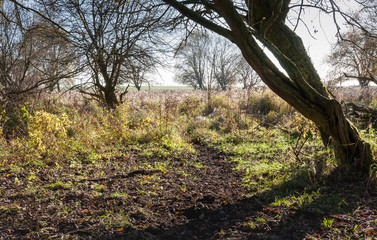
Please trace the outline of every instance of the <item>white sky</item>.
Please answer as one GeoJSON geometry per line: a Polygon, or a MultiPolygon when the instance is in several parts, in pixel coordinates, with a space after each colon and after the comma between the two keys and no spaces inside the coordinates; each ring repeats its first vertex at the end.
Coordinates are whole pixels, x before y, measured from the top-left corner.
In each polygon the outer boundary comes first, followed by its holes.
{"type": "Polygon", "coordinates": [[[329,69],[324,62],[325,58],[331,51],[331,45],[335,43],[337,39],[336,36],[336,27],[331,16],[327,14],[321,13],[317,11],[310,11],[304,18],[305,23],[307,24],[307,28],[301,23],[296,30],[297,34],[301,37],[308,53],[311,58],[313,63],[322,79],[325,79],[327,73],[329,69]],[[307,32],[310,31],[310,34],[307,32]]]}
{"type": "MultiPolygon", "coordinates": [[[[321,13],[320,14],[318,10],[312,9],[307,11],[302,17],[307,27],[302,23],[300,23],[296,31],[297,34],[301,37],[308,52],[319,74],[323,80],[325,79],[329,68],[324,62],[325,57],[331,52],[331,45],[336,42],[336,27],[331,16],[327,14],[321,13]],[[310,31],[310,34],[307,32],[310,31]]],[[[158,85],[172,86],[173,85],[181,85],[178,83],[174,82],[174,73],[172,68],[170,69],[159,69],[159,73],[154,78],[158,85]]],[[[340,27],[344,27],[341,24],[340,27]]],[[[174,61],[172,59],[172,64],[174,61]]]]}

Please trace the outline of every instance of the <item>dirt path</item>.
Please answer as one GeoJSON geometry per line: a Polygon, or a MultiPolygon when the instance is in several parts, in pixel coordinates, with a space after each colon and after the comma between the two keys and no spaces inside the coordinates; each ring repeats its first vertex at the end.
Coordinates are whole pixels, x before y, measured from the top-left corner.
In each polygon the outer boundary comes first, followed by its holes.
{"type": "Polygon", "coordinates": [[[216,237],[223,228],[227,229],[241,218],[247,209],[236,207],[236,203],[244,199],[244,189],[240,187],[241,179],[237,172],[233,171],[234,165],[228,162],[225,155],[218,153],[214,149],[196,145],[197,153],[189,156],[165,159],[138,156],[136,152],[123,159],[115,159],[117,165],[110,161],[101,163],[76,166],[69,164],[35,169],[32,165],[21,168],[1,168],[0,189],[2,195],[0,199],[0,239],[36,239],[45,238],[82,239],[94,238],[105,239],[205,239],[216,237]]]}
{"type": "Polygon", "coordinates": [[[234,170],[235,165],[229,162],[226,155],[218,152],[212,148],[196,145],[197,154],[196,158],[189,160],[186,165],[179,162],[173,163],[173,170],[169,176],[165,176],[165,180],[174,184],[166,184],[164,189],[163,198],[159,198],[152,208],[156,218],[152,219],[148,218],[144,220],[153,224],[142,230],[132,230],[112,235],[108,239],[188,239],[270,239],[314,239],[308,235],[313,235],[320,239],[331,238],[332,234],[344,234],[354,237],[350,239],[358,239],[366,232],[370,233],[376,230],[376,226],[372,224],[377,218],[376,202],[372,196],[363,205],[363,209],[354,207],[356,202],[364,201],[361,195],[354,194],[359,192],[358,183],[343,183],[331,186],[323,186],[323,195],[302,207],[291,206],[287,207],[269,207],[269,203],[276,197],[285,197],[279,190],[273,190],[248,198],[249,193],[241,186],[241,174],[234,170]],[[340,210],[336,209],[331,200],[337,197],[341,199],[337,204],[347,204],[349,208],[345,207],[340,210]],[[333,228],[323,228],[323,218],[333,220],[333,228]],[[203,164],[203,168],[193,168],[189,161],[196,161],[203,164]],[[362,224],[365,231],[356,232],[353,228],[362,224]],[[321,204],[328,212],[316,211],[321,204]],[[185,191],[177,191],[177,186],[185,186],[185,191]],[[184,170],[186,177],[181,174],[184,170]],[[339,196],[346,193],[344,198],[339,196]],[[159,206],[165,206],[162,210],[159,206]]]}
{"type": "Polygon", "coordinates": [[[172,171],[168,175],[161,173],[161,178],[164,178],[167,184],[164,184],[163,197],[153,202],[151,208],[156,219],[145,218],[140,222],[154,222],[150,227],[143,230],[130,232],[124,231],[109,237],[109,239],[138,237],[142,238],[157,239],[208,239],[221,237],[221,229],[228,229],[242,220],[247,215],[246,212],[252,211],[257,208],[254,203],[242,208],[237,204],[241,201],[245,199],[245,190],[240,186],[241,182],[241,178],[239,174],[232,169],[236,166],[227,160],[225,155],[217,152],[212,148],[196,145],[197,155],[194,159],[189,160],[186,164],[178,161],[172,165],[172,171]],[[199,167],[193,167],[191,160],[199,164],[199,167]],[[185,186],[180,188],[177,186],[185,186]]]}
{"type": "Polygon", "coordinates": [[[310,234],[322,238],[331,238],[333,233],[349,236],[364,237],[368,231],[369,236],[377,235],[377,196],[369,195],[364,198],[357,182],[335,185],[321,186],[321,195],[300,207],[291,206],[283,207],[270,207],[269,203],[276,197],[285,197],[284,193],[273,190],[249,198],[248,193],[241,185],[241,174],[234,170],[235,165],[229,162],[228,157],[212,148],[195,144],[196,154],[165,159],[149,157],[140,157],[137,152],[118,159],[79,166],[70,164],[36,169],[32,166],[0,169],[0,239],[157,239],[183,239],[304,239],[310,234]],[[333,219],[332,228],[324,229],[323,218],[333,219]],[[319,212],[322,206],[326,208],[319,212]]]}

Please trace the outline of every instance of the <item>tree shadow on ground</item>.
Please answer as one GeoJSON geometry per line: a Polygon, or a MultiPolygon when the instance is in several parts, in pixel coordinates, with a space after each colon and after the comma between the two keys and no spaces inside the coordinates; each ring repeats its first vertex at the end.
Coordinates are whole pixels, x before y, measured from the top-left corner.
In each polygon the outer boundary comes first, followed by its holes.
{"type": "Polygon", "coordinates": [[[224,202],[212,209],[211,204],[217,200],[208,196],[204,199],[199,199],[194,206],[178,211],[188,220],[183,224],[175,224],[167,225],[163,223],[159,226],[142,229],[130,228],[126,231],[108,236],[107,239],[306,239],[314,239],[308,235],[318,238],[332,238],[332,236],[349,236],[353,239],[366,236],[366,231],[373,236],[377,231],[376,224],[372,223],[374,230],[364,224],[364,229],[358,229],[367,219],[365,213],[369,212],[368,219],[374,222],[376,215],[376,195],[369,195],[365,198],[367,193],[366,180],[354,179],[339,179],[339,172],[335,171],[319,184],[310,183],[310,176],[304,177],[303,174],[299,174],[271,190],[249,197],[245,197],[237,202],[231,203],[224,202]],[[363,219],[358,218],[358,211],[364,211],[363,219]]]}

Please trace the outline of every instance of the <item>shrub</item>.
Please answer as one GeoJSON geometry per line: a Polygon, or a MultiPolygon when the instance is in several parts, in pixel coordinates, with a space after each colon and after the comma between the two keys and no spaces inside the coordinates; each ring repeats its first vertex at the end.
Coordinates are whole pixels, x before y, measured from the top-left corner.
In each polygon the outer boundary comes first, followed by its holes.
{"type": "Polygon", "coordinates": [[[28,125],[29,138],[28,145],[30,147],[36,149],[38,153],[41,157],[58,158],[58,159],[64,156],[65,149],[66,145],[67,132],[66,127],[70,125],[70,122],[67,115],[63,114],[59,117],[56,115],[43,111],[39,111],[35,113],[35,115],[30,117],[30,121],[28,125]]]}
{"type": "Polygon", "coordinates": [[[198,116],[200,112],[201,106],[203,102],[203,100],[199,97],[195,95],[191,95],[191,96],[186,97],[181,101],[179,103],[177,107],[177,110],[180,115],[194,116],[198,116]]]}

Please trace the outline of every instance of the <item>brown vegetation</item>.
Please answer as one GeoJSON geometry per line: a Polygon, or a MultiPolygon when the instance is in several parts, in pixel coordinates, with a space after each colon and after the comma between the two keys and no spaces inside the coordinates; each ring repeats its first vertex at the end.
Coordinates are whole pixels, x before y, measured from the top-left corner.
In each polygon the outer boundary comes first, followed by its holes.
{"type": "MultiPolygon", "coordinates": [[[[75,106],[57,101],[43,104],[37,102],[24,105],[10,119],[5,111],[0,117],[1,126],[9,130],[13,127],[25,129],[17,134],[1,134],[0,203],[0,239],[30,239],[51,238],[74,239],[242,239],[274,239],[365,238],[377,236],[377,216],[374,191],[370,191],[374,185],[375,173],[373,169],[368,180],[344,179],[337,171],[337,163],[331,150],[321,144],[320,135],[313,125],[270,92],[263,90],[249,94],[243,90],[214,93],[208,98],[207,92],[189,91],[150,91],[132,92],[127,95],[127,104],[120,105],[116,110],[106,110],[91,103],[75,106]],[[22,125],[12,126],[16,117],[22,125]]],[[[376,133],[370,125],[363,132],[364,136],[374,143],[376,133]]],[[[363,103],[374,108],[375,95],[363,103]]]]}

